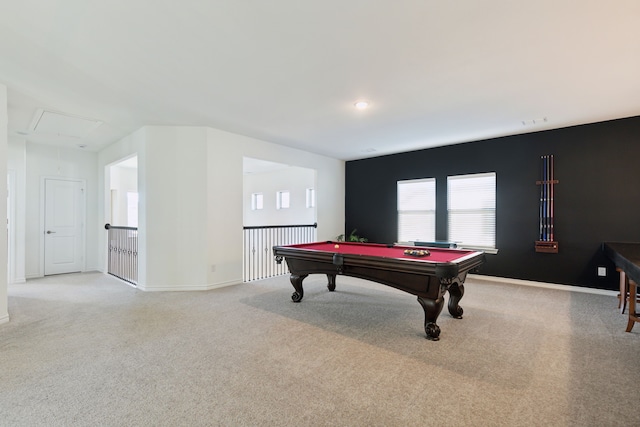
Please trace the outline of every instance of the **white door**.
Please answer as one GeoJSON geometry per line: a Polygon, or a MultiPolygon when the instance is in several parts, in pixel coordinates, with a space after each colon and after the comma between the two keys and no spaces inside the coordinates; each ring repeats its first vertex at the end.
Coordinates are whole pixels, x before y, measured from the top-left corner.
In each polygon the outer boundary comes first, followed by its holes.
{"type": "Polygon", "coordinates": [[[84,206],[84,193],[83,182],[77,181],[50,179],[45,179],[44,250],[44,275],[78,272],[83,270],[83,259],[84,255],[83,238],[84,206]]]}

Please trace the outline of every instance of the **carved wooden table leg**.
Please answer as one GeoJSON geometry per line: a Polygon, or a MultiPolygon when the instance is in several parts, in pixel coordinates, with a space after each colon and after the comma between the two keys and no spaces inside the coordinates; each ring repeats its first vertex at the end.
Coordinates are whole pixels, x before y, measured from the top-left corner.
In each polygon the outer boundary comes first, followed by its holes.
{"type": "Polygon", "coordinates": [[[463,314],[463,309],[459,306],[459,302],[464,294],[464,285],[461,283],[453,283],[449,288],[449,294],[450,296],[448,304],[448,310],[452,317],[459,319],[461,319],[463,314]]]}
{"type": "Polygon", "coordinates": [[[440,329],[436,322],[437,319],[444,306],[444,299],[442,295],[436,300],[428,299],[424,299],[418,296],[418,301],[421,305],[425,313],[425,330],[428,339],[435,341],[439,340],[440,329]]]}
{"type": "Polygon", "coordinates": [[[291,297],[293,302],[299,302],[302,300],[304,293],[302,284],[303,280],[309,275],[297,275],[291,274],[290,280],[295,290],[291,297]]]}
{"type": "Polygon", "coordinates": [[[336,275],[334,274],[327,274],[328,282],[327,287],[329,291],[334,291],[336,286],[336,275]]]}

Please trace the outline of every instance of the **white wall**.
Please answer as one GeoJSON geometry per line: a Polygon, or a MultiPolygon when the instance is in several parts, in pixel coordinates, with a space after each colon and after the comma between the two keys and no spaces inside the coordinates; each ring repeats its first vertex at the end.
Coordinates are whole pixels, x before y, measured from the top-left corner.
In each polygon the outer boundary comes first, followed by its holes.
{"type": "MultiPolygon", "coordinates": [[[[18,237],[18,253],[24,253],[22,262],[24,278],[42,276],[40,254],[41,234],[41,179],[46,176],[82,179],[87,182],[86,269],[106,270],[106,232],[103,227],[108,213],[109,184],[105,179],[107,166],[134,154],[138,156],[139,227],[139,278],[140,288],[147,290],[178,290],[207,289],[242,282],[243,172],[243,157],[251,157],[314,170],[317,205],[318,238],[325,241],[341,233],[344,226],[344,162],[302,151],[210,128],[153,126],[141,129],[97,154],[80,150],[58,148],[12,139],[10,154],[7,153],[6,132],[0,134],[0,155],[5,156],[18,177],[16,201],[19,211],[17,217],[24,220],[22,237],[18,237]]],[[[6,289],[0,281],[0,319],[6,308],[6,289]]]]}
{"type": "Polygon", "coordinates": [[[145,200],[139,203],[145,206],[146,212],[139,215],[140,225],[139,233],[146,236],[146,245],[143,249],[147,255],[146,278],[142,288],[150,290],[179,289],[201,289],[207,285],[207,238],[206,234],[207,166],[206,128],[197,127],[166,127],[152,126],[146,128],[146,157],[143,163],[147,170],[141,178],[146,184],[145,200]]]}
{"type": "Polygon", "coordinates": [[[316,170],[317,240],[328,240],[344,232],[345,166],[343,161],[243,136],[209,128],[206,133],[209,145],[208,156],[208,222],[207,220],[209,251],[208,259],[212,266],[209,275],[209,283],[215,285],[242,282],[243,172],[243,156],[316,170]]]}
{"type": "Polygon", "coordinates": [[[26,146],[25,219],[25,270],[26,278],[40,277],[44,274],[40,250],[44,234],[41,228],[42,198],[41,182],[43,177],[53,177],[86,180],[86,193],[85,256],[85,270],[89,271],[98,269],[98,236],[103,225],[98,223],[97,206],[98,194],[97,177],[97,153],[76,149],[59,148],[47,145],[28,142],[26,146]]]}
{"type": "Polygon", "coordinates": [[[244,226],[284,225],[299,224],[312,224],[316,222],[316,208],[306,208],[306,189],[315,187],[315,170],[298,167],[288,167],[288,168],[276,171],[250,174],[245,174],[243,188],[244,226]],[[276,202],[276,193],[283,190],[290,191],[290,209],[277,209],[276,202]],[[252,210],[251,198],[253,193],[262,193],[264,198],[264,208],[259,210],[252,210]]]}
{"type": "MultiPolygon", "coordinates": [[[[110,164],[134,154],[138,155],[139,231],[139,288],[146,290],[203,290],[242,282],[243,242],[243,157],[252,157],[316,170],[318,238],[328,239],[341,233],[344,227],[344,162],[267,142],[209,128],[148,126],[99,152],[98,168],[102,171],[110,164]]],[[[103,194],[100,200],[100,218],[107,216],[108,190],[103,177],[99,177],[103,194]]],[[[104,234],[100,243],[102,266],[104,272],[106,239],[104,234]]]]}
{"type": "MultiPolygon", "coordinates": [[[[7,111],[7,91],[6,86],[0,84],[0,176],[7,177],[7,158],[8,156],[7,149],[8,144],[7,137],[8,130],[7,125],[8,120],[7,111]]],[[[7,260],[7,244],[0,244],[0,323],[4,323],[9,321],[8,306],[7,260]]],[[[0,189],[0,223],[6,224],[7,220],[7,189],[6,184],[0,189]]],[[[0,242],[7,242],[7,228],[4,226],[0,228],[0,242]]]]}
{"type": "MultiPolygon", "coordinates": [[[[99,180],[103,195],[100,199],[100,219],[104,221],[109,215],[110,188],[105,178],[110,165],[134,154],[138,157],[137,177],[139,201],[138,224],[138,287],[146,291],[207,289],[206,194],[206,129],[199,127],[175,127],[151,126],[143,128],[101,151],[98,156],[99,170],[103,171],[99,180]]],[[[101,264],[101,270],[105,272],[106,252],[106,233],[102,234],[99,245],[101,264]]]]}

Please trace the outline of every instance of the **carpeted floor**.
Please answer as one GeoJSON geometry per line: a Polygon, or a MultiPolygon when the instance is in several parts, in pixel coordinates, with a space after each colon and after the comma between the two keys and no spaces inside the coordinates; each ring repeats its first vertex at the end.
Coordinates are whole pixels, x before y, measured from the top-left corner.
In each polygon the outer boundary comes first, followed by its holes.
{"type": "Polygon", "coordinates": [[[52,276],[9,286],[10,322],[0,326],[0,426],[508,426],[639,426],[636,389],[640,382],[640,326],[625,334],[626,316],[618,314],[616,297],[473,280],[467,282],[462,303],[464,319],[452,319],[445,308],[438,321],[442,331],[440,342],[426,341],[423,327],[424,313],[414,296],[378,284],[340,276],[335,293],[326,291],[324,276],[311,276],[305,280],[305,297],[299,305],[289,300],[293,290],[286,276],[204,292],[141,292],[99,272],[71,275],[52,276]]]}

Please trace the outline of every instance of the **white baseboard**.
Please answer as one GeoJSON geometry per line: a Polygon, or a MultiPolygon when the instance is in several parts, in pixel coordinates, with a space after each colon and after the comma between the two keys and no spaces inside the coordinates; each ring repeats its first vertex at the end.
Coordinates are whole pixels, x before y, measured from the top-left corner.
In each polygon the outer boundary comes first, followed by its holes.
{"type": "Polygon", "coordinates": [[[207,291],[240,284],[244,283],[240,280],[232,280],[234,281],[220,282],[222,283],[200,285],[182,286],[172,286],[158,287],[139,285],[136,287],[139,289],[146,292],[169,291],[207,291]]]}
{"type": "Polygon", "coordinates": [[[473,274],[469,274],[468,278],[478,281],[482,281],[521,285],[560,290],[572,292],[578,292],[612,296],[617,296],[617,291],[607,290],[577,286],[533,281],[518,279],[507,278],[492,276],[488,276],[473,274]]]}
{"type": "Polygon", "coordinates": [[[222,283],[213,284],[209,284],[207,290],[211,290],[216,289],[242,284],[245,283],[241,280],[232,280],[234,281],[220,282],[222,283]]]}
{"type": "Polygon", "coordinates": [[[10,319],[9,315],[8,314],[2,317],[0,317],[0,324],[8,323],[10,319]]]}

